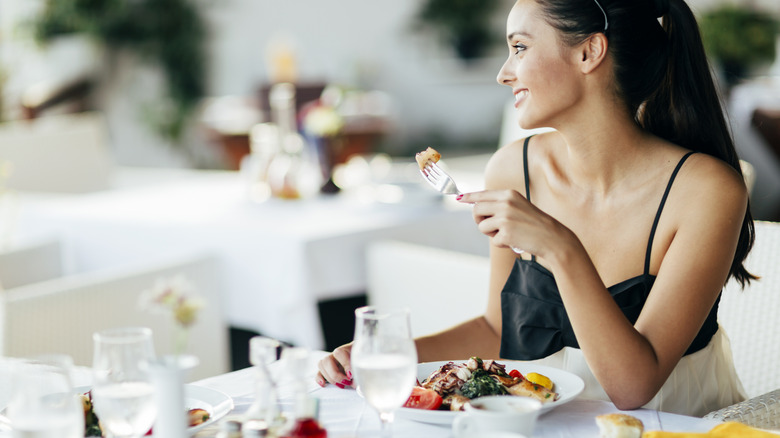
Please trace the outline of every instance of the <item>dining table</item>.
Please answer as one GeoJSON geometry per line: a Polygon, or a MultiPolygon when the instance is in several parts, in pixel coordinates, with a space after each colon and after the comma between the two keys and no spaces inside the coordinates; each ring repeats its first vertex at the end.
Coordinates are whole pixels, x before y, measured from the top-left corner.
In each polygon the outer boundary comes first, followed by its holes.
{"type": "MultiPolygon", "coordinates": [[[[289,417],[294,410],[296,398],[302,389],[311,397],[318,399],[318,419],[330,438],[380,437],[380,422],[377,412],[360,396],[358,391],[349,387],[342,389],[332,385],[321,387],[314,381],[318,362],[330,352],[320,350],[306,350],[308,354],[303,373],[292,374],[290,364],[283,358],[271,363],[267,369],[275,385],[281,412],[289,417]]],[[[560,406],[542,412],[536,422],[532,438],[599,438],[599,430],[595,419],[599,414],[624,413],[638,418],[643,423],[645,431],[706,432],[721,423],[717,420],[682,415],[642,408],[628,411],[619,410],[612,402],[574,397],[560,406]]],[[[200,426],[190,429],[189,435],[194,438],[217,438],[229,423],[245,423],[247,412],[255,400],[255,383],[260,371],[253,366],[184,384],[186,407],[204,407],[213,417],[200,426]]],[[[394,437],[415,438],[448,438],[454,436],[450,424],[435,424],[417,421],[396,413],[391,429],[394,437]]],[[[92,384],[92,370],[88,367],[74,367],[71,374],[74,387],[84,390],[92,384]]],[[[0,426],[0,437],[9,436],[8,431],[0,426]]],[[[4,404],[3,399],[4,394],[0,394],[0,405],[4,404]]]]}
{"type": "MultiPolygon", "coordinates": [[[[599,438],[599,430],[595,420],[596,415],[619,412],[634,416],[642,421],[646,430],[657,430],[681,432],[705,432],[717,425],[719,421],[644,409],[620,411],[610,401],[575,399],[543,414],[538,418],[532,438],[558,438],[573,437],[582,438],[599,438]]],[[[310,396],[319,399],[319,420],[326,430],[329,438],[378,437],[380,430],[380,420],[375,410],[352,388],[341,389],[333,385],[322,387],[316,384],[314,379],[319,359],[330,353],[317,350],[310,352],[305,384],[310,396]]],[[[196,438],[215,437],[224,422],[231,420],[241,421],[255,397],[253,384],[257,371],[251,367],[190,383],[224,393],[232,399],[233,408],[219,420],[194,434],[196,438]]],[[[393,437],[445,438],[454,436],[449,424],[431,424],[411,420],[397,414],[392,426],[393,437]]],[[[285,365],[282,360],[271,364],[269,368],[277,384],[280,403],[283,411],[291,411],[294,401],[296,380],[285,375],[285,365]]]]}
{"type": "Polygon", "coordinates": [[[117,171],[117,181],[110,190],[74,195],[19,193],[17,232],[24,235],[58,236],[67,254],[66,273],[94,272],[141,261],[160,259],[166,255],[207,251],[217,255],[220,263],[224,318],[231,327],[253,331],[297,345],[315,349],[329,349],[319,304],[365,296],[367,286],[366,249],[373,241],[398,240],[469,252],[488,252],[487,241],[474,224],[470,207],[443,197],[425,184],[413,162],[389,163],[397,171],[385,180],[370,181],[335,195],[323,195],[294,200],[271,198],[261,202],[251,199],[246,175],[235,171],[123,168],[117,171]]]}

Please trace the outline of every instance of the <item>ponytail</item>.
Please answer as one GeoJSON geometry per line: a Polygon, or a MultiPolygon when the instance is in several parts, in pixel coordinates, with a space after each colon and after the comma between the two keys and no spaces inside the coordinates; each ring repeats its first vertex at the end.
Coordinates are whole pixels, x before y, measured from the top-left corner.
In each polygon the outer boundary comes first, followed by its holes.
{"type": "MultiPolygon", "coordinates": [[[[703,46],[695,16],[683,0],[670,0],[668,13],[663,16],[663,28],[668,36],[669,56],[665,76],[659,87],[643,104],[637,114],[637,121],[644,128],[655,135],[686,148],[717,157],[729,164],[742,176],[741,167],[707,58],[703,46]]],[[[748,203],[729,277],[734,277],[743,287],[756,277],[746,270],[743,263],[754,242],[754,224],[748,203]]]]}

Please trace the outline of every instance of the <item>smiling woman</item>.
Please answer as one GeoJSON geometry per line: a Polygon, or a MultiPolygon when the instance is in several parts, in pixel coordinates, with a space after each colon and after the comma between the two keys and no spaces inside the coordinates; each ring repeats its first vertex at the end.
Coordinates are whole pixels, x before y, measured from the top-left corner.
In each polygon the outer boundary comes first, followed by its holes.
{"type": "MultiPolygon", "coordinates": [[[[420,361],[450,360],[460,357],[506,358],[561,369],[584,380],[584,398],[611,400],[619,409],[649,408],[697,416],[745,397],[734,369],[728,342],[716,319],[722,285],[731,277],[744,285],[754,278],[742,265],[753,243],[753,223],[740,167],[709,68],[694,15],[684,0],[517,0],[508,15],[506,25],[508,56],[496,80],[512,89],[516,122],[524,129],[549,127],[555,130],[515,141],[499,149],[486,167],[484,191],[463,194],[459,202],[471,204],[477,229],[491,239],[489,297],[485,315],[416,341],[420,361]],[[511,250],[514,246],[526,250],[520,255],[511,250]]],[[[349,369],[349,346],[342,346],[320,363],[321,379],[338,382],[349,369]]]]}

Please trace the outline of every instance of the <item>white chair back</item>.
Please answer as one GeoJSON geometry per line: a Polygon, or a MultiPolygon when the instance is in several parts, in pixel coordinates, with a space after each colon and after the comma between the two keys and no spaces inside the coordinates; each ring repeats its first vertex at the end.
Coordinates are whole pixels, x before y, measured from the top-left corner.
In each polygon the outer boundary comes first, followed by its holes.
{"type": "Polygon", "coordinates": [[[221,308],[222,299],[219,267],[216,257],[201,254],[149,262],[145,264],[73,275],[7,290],[2,295],[0,320],[4,319],[4,356],[23,357],[49,353],[63,353],[71,355],[77,365],[90,366],[92,362],[93,346],[92,333],[104,329],[123,326],[145,326],[153,329],[155,348],[158,355],[172,354],[175,328],[171,315],[154,313],[139,307],[139,297],[142,292],[152,288],[159,279],[167,279],[179,275],[183,276],[206,302],[190,331],[187,353],[196,355],[201,362],[188,376],[192,381],[229,371],[228,332],[221,308]]]}
{"type": "Polygon", "coordinates": [[[0,246],[0,283],[6,290],[29,284],[49,280],[62,276],[64,272],[62,253],[63,249],[60,240],[55,237],[46,236],[22,241],[4,248],[0,246]]]}
{"type": "Polygon", "coordinates": [[[412,336],[427,335],[447,328],[485,313],[487,301],[489,276],[489,257],[416,244],[387,240],[374,242],[367,248],[367,297],[369,304],[394,307],[408,307],[411,313],[412,336]]]}
{"type": "Polygon", "coordinates": [[[756,238],[754,246],[746,261],[748,271],[760,277],[743,291],[735,281],[731,280],[723,290],[718,316],[720,324],[730,338],[736,371],[749,397],[754,397],[780,388],[780,373],[777,372],[780,361],[780,283],[780,223],[756,221],[756,238]]]}
{"type": "Polygon", "coordinates": [[[0,164],[10,168],[10,174],[6,182],[8,188],[19,191],[68,193],[80,193],[109,189],[113,167],[111,155],[107,122],[102,114],[97,112],[42,117],[33,120],[7,122],[0,125],[0,164]]]}

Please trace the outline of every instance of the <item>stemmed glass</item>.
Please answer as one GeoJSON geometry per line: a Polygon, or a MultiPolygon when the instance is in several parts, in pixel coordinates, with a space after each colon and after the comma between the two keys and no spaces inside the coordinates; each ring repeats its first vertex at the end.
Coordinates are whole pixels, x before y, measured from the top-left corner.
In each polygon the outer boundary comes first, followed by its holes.
{"type": "Polygon", "coordinates": [[[69,374],[72,363],[70,356],[60,355],[49,355],[31,359],[26,359],[10,364],[10,381],[11,390],[9,403],[5,413],[10,421],[13,438],[78,438],[84,436],[84,415],[82,405],[72,386],[69,374]]]}
{"type": "Polygon", "coordinates": [[[356,323],[354,342],[351,352],[351,363],[358,390],[366,400],[379,414],[381,425],[381,435],[386,438],[392,435],[391,428],[395,410],[404,404],[410,395],[416,380],[417,353],[411,334],[408,309],[384,309],[370,306],[355,309],[356,323]]]}
{"type": "Polygon", "coordinates": [[[157,414],[157,410],[154,397],[155,393],[149,372],[149,367],[154,358],[151,329],[146,328],[130,327],[114,329],[98,332],[93,335],[94,345],[94,385],[92,391],[94,407],[103,428],[113,437],[139,438],[151,429],[157,414]]]}

